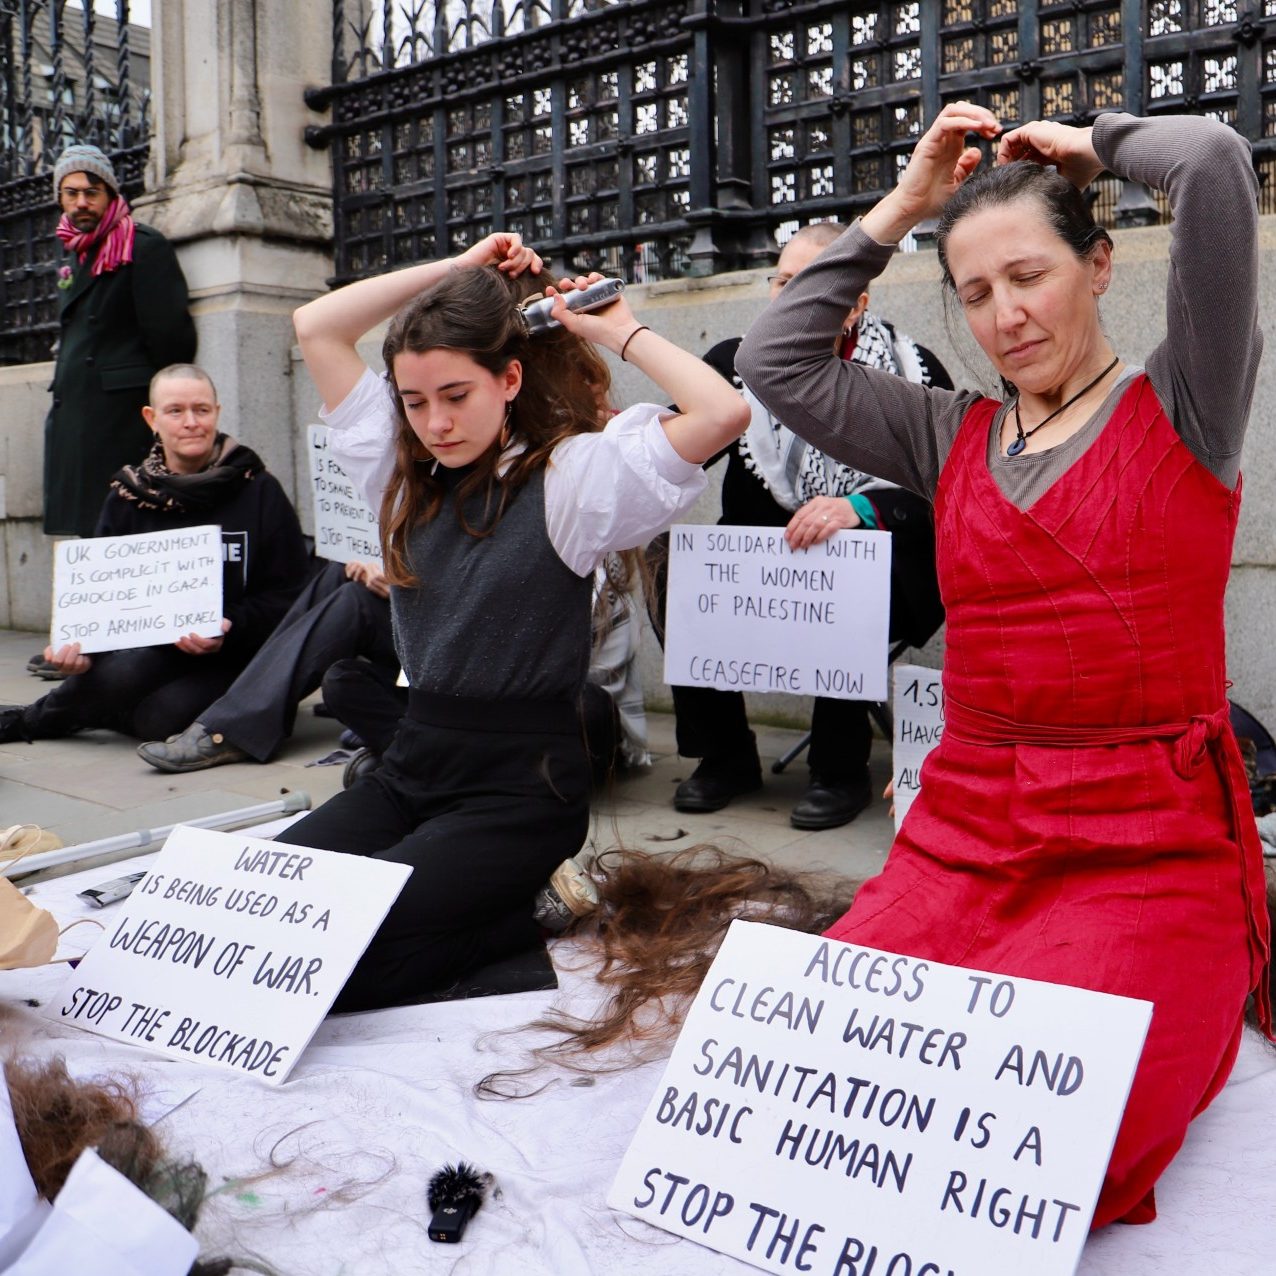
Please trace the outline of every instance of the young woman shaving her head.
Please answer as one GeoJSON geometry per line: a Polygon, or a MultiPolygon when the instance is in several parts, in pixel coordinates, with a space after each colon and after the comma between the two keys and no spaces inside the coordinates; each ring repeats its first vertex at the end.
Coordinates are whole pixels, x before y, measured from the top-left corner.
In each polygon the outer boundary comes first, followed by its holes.
{"type": "Polygon", "coordinates": [[[939,580],[947,613],[946,734],[925,765],[923,786],[880,876],[865,884],[831,936],[920,957],[1151,1000],[1155,1012],[1093,1223],[1154,1218],[1153,1185],[1182,1142],[1188,1123],[1219,1092],[1234,1061],[1247,997],[1256,992],[1259,1022],[1271,1033],[1263,868],[1226,698],[1223,600],[1239,503],[1239,460],[1262,342],[1257,326],[1256,184],[1247,144],[1227,126],[1202,118],[1101,115],[1091,129],[1032,122],[999,138],[996,168],[979,174],[980,153],[966,137],[997,138],[1000,124],[984,107],[947,105],[919,143],[898,186],[786,288],[748,333],[737,369],[774,414],[822,451],[935,500],[939,580]],[[1011,391],[1006,402],[923,387],[830,357],[831,342],[848,309],[912,227],[935,216],[943,275],[980,346],[1011,391]],[[1103,170],[1164,190],[1174,214],[1164,339],[1141,367],[1124,362],[1103,331],[1099,303],[1113,276],[1111,239],[1092,219],[1079,191],[1103,170]]]}
{"type": "MultiPolygon", "coordinates": [[[[553,311],[562,328],[530,338],[516,306],[542,262],[517,236],[498,232],[459,256],[351,285],[304,306],[294,317],[304,359],[324,399],[336,457],[380,514],[397,649],[411,686],[408,713],[380,768],[287,831],[281,841],[410,863],[414,871],[335,1005],[339,1011],[396,1004],[445,990],[464,975],[536,944],[532,898],[556,866],[579,849],[587,832],[589,776],[578,707],[589,659],[592,576],[605,554],[643,544],[686,510],[705,485],[700,466],[743,430],[748,415],[737,393],[710,368],[637,322],[623,298],[595,313],[574,315],[560,299],[553,311]],[[609,348],[648,374],[680,412],[639,404],[601,425],[609,378],[593,346],[609,348]],[[384,345],[386,380],[366,369],[355,343],[393,315],[384,345]]],[[[557,292],[589,283],[561,280],[557,292]]]]}

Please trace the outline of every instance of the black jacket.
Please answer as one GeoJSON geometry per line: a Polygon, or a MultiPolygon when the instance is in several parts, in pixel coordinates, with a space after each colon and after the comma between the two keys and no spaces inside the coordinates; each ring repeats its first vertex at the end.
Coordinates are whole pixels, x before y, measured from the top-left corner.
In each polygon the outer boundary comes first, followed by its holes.
{"type": "Polygon", "coordinates": [[[168,364],[190,362],[196,354],[196,334],[188,309],[187,285],[171,245],[157,230],[137,224],[132,263],[96,277],[91,275],[92,255],[81,265],[73,253],[64,258],[74,268],[70,287],[57,294],[61,327],[52,386],[53,397],[45,429],[44,531],[51,535],[91,535],[104,490],[115,471],[147,450],[152,435],[141,416],[152,374],[168,364]]]}
{"type": "Polygon", "coordinates": [[[221,524],[223,545],[223,615],[233,622],[222,649],[249,658],[272,632],[302,588],[310,573],[307,552],[295,511],[276,479],[268,473],[261,472],[227,490],[226,499],[210,511],[177,514],[140,506],[112,490],[100,512],[93,536],[107,536],[164,531],[214,523],[221,524]]]}

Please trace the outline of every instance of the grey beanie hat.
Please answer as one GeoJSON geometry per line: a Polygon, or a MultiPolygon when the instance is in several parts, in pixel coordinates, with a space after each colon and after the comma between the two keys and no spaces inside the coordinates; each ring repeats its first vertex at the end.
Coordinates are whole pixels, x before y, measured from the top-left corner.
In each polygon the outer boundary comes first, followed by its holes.
{"type": "Polygon", "coordinates": [[[114,193],[119,193],[119,183],[110,159],[102,150],[95,146],[86,144],[73,144],[65,149],[60,156],[54,169],[53,178],[55,199],[58,198],[63,179],[70,174],[77,172],[87,172],[102,179],[114,193]]]}

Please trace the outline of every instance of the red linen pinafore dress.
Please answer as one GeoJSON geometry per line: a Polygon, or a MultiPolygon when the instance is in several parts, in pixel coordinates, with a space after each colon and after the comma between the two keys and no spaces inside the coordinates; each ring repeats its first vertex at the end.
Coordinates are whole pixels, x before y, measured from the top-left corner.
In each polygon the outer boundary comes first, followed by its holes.
{"type": "MultiPolygon", "coordinates": [[[[1176,434],[1145,375],[1136,376],[1096,440],[1028,510],[1020,511],[1001,493],[988,469],[987,450],[996,403],[982,400],[968,411],[941,476],[935,506],[939,578],[948,619],[945,667],[946,731],[922,770],[922,788],[878,877],[868,882],[829,936],[938,961],[1153,1001],[1152,1021],[1092,1225],[1155,1218],[1153,1184],[1182,1143],[1188,1123],[1219,1091],[1234,1063],[1247,995],[1264,981],[1268,940],[1262,862],[1242,761],[1227,718],[1223,602],[1240,499],[1200,464],[1176,434]]],[[[1264,984],[1261,1011],[1271,1025],[1264,984]]]]}

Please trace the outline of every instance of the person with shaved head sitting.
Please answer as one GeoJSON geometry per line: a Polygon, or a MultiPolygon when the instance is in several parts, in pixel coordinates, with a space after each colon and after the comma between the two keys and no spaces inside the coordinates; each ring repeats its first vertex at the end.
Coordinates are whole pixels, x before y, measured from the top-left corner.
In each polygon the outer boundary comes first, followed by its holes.
{"type": "Polygon", "coordinates": [[[142,415],[155,436],[151,448],[138,465],[125,466],[114,476],[94,533],[101,537],[220,524],[223,543],[223,618],[219,637],[189,634],[173,644],[85,655],[75,643],[44,653],[53,666],[71,675],[35,703],[0,709],[0,742],[59,737],[92,728],[108,728],[145,740],[164,737],[183,728],[199,710],[227,689],[284,615],[308,576],[307,552],[296,514],[280,485],[254,451],[220,430],[220,407],[211,377],[196,365],[169,365],[155,374],[142,415]]]}

